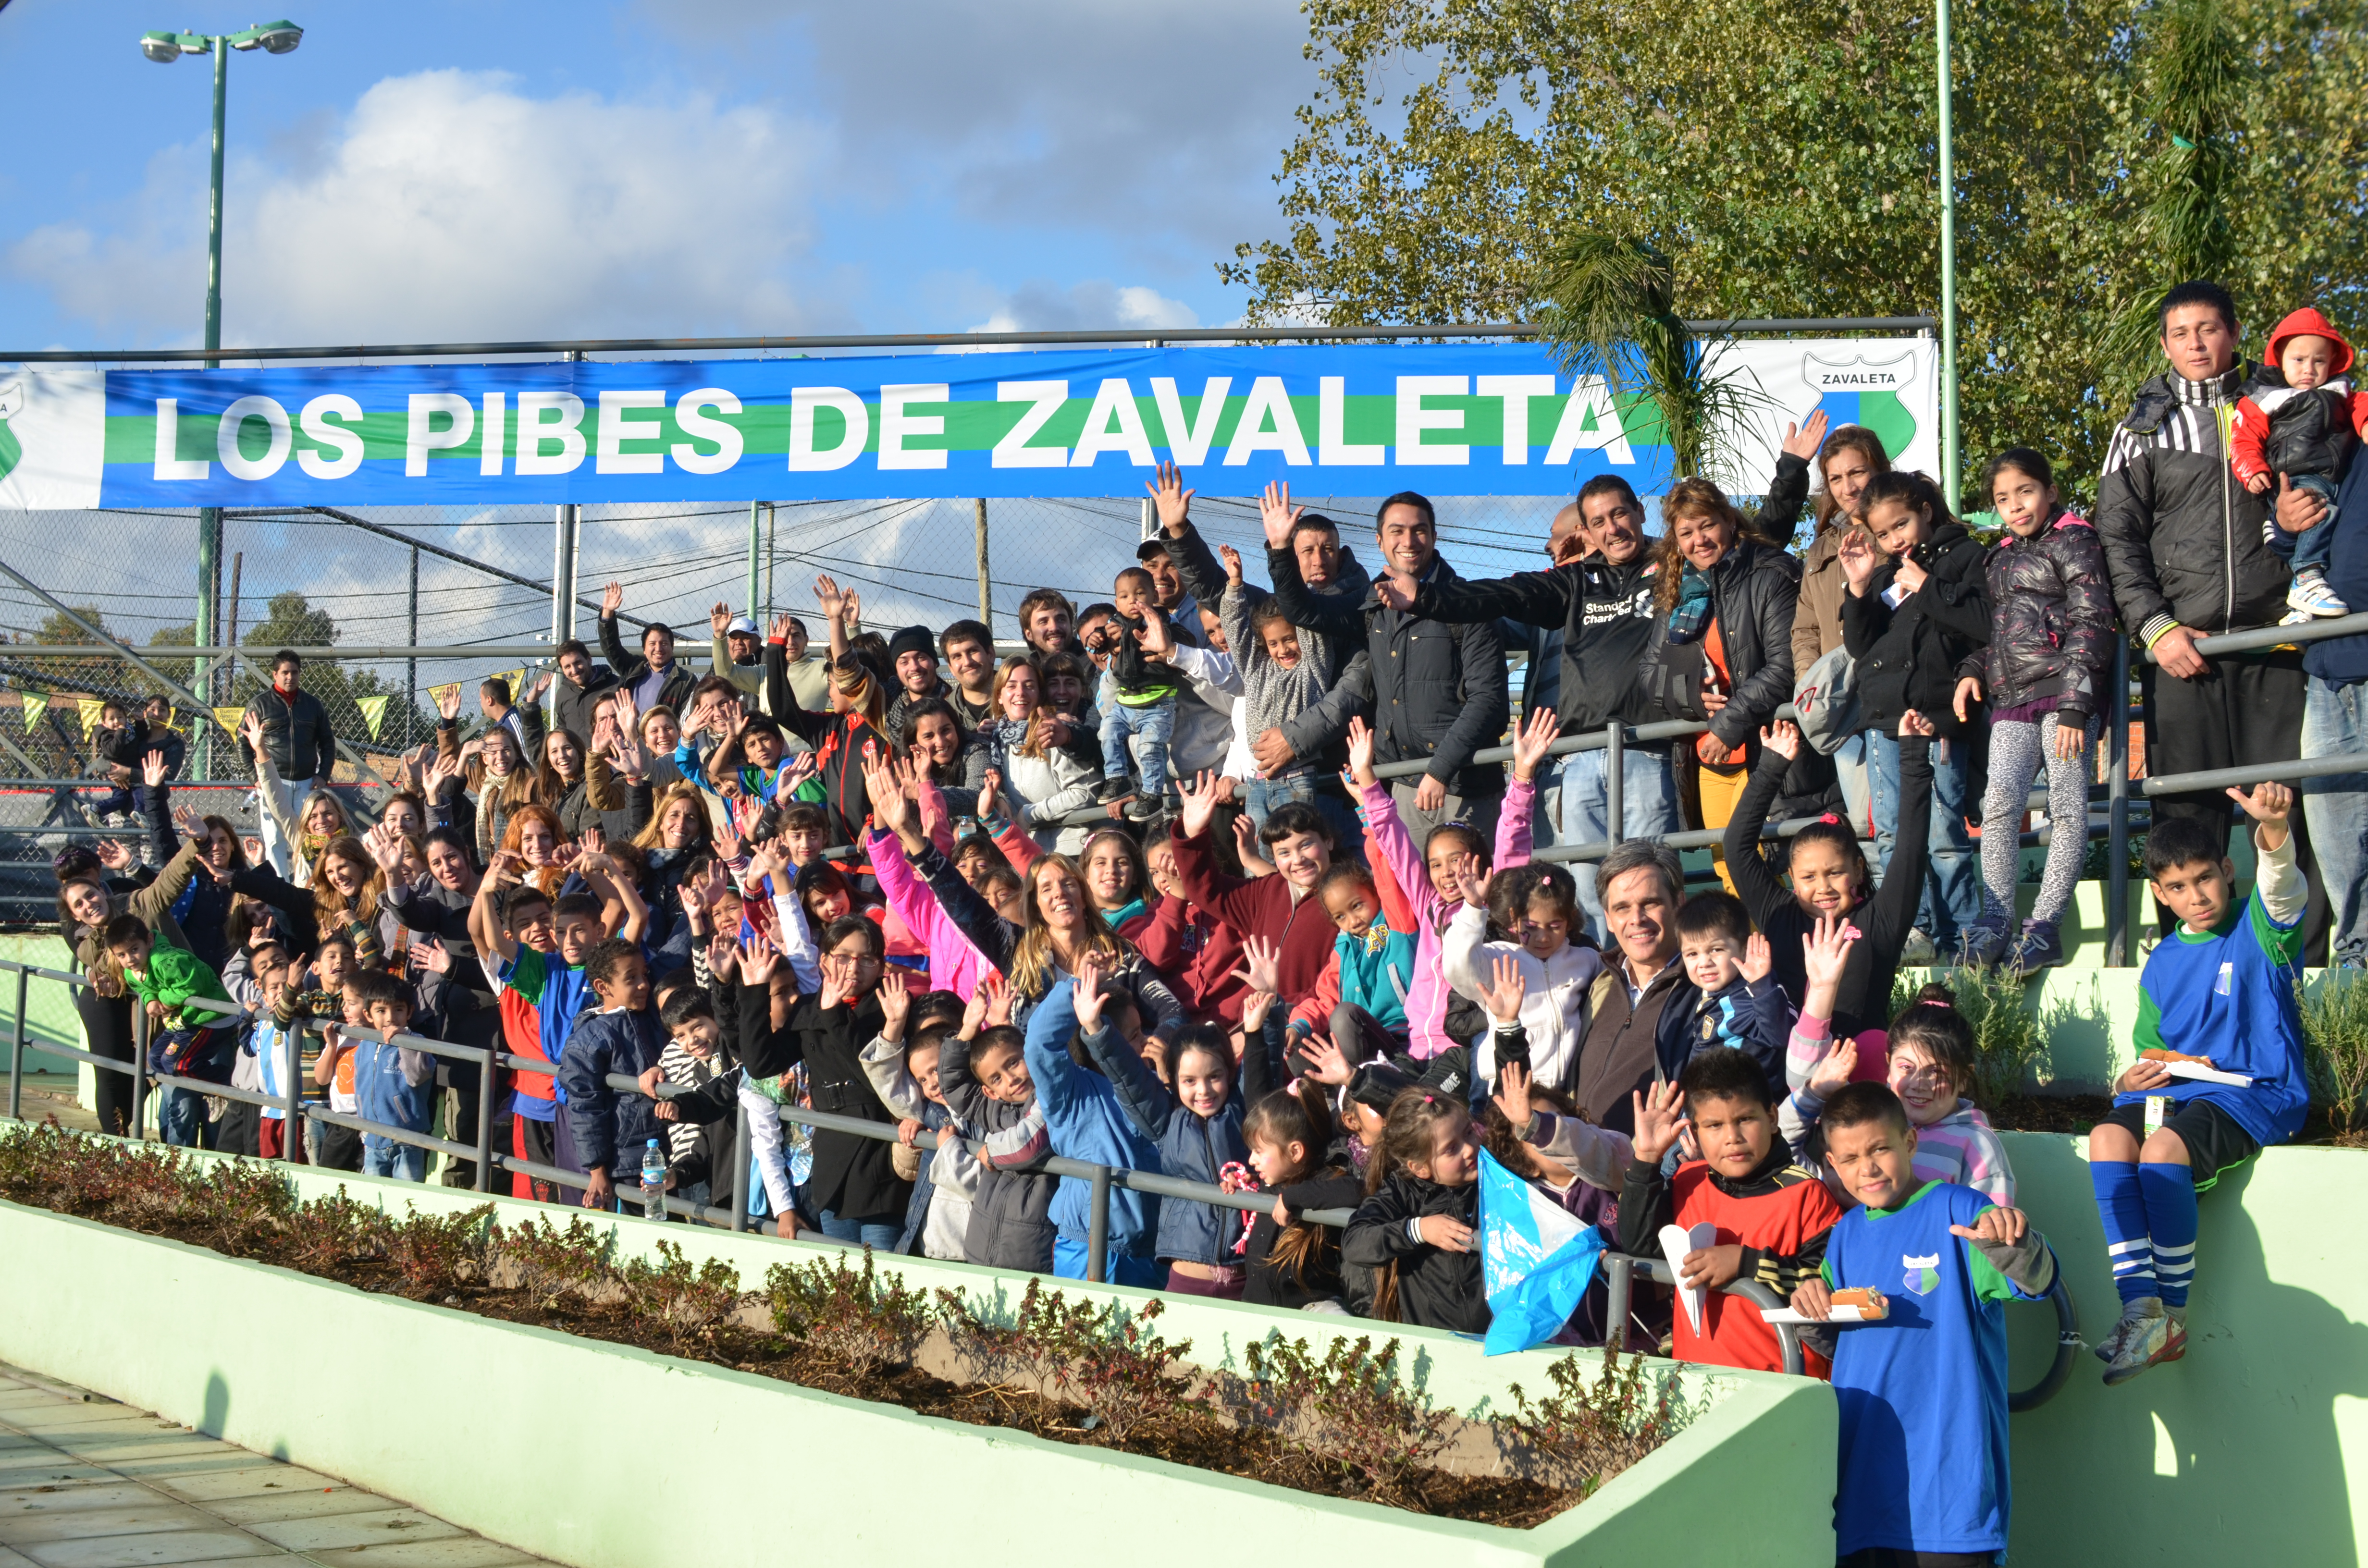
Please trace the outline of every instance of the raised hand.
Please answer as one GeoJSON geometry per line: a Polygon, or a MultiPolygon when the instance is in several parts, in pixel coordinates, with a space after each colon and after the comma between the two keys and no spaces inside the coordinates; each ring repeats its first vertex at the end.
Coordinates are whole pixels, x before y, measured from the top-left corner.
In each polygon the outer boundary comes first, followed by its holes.
{"type": "Polygon", "coordinates": [[[991,999],[989,991],[985,983],[981,983],[975,986],[965,1006],[959,1037],[967,1040],[974,1040],[984,1028],[991,999]]]}
{"type": "Polygon", "coordinates": [[[1264,490],[1260,504],[1260,518],[1265,539],[1269,548],[1281,549],[1289,547],[1293,526],[1306,508],[1291,506],[1289,483],[1285,482],[1269,482],[1264,490]]]}
{"type": "MultiPolygon", "coordinates": [[[[780,960],[779,950],[765,933],[758,930],[738,947],[738,966],[742,984],[753,986],[768,983],[780,960]]],[[[825,966],[836,961],[851,970],[851,966],[825,956],[825,966]]]]}
{"type": "Polygon", "coordinates": [[[416,941],[408,948],[408,960],[411,967],[416,971],[441,975],[450,973],[452,962],[450,951],[435,941],[416,941]]]}
{"type": "Polygon", "coordinates": [[[555,678],[555,668],[545,667],[530,678],[519,699],[523,703],[529,706],[539,705],[540,699],[552,687],[555,678]]]}
{"type": "Polygon", "coordinates": [[[787,612],[775,615],[768,630],[769,640],[787,644],[794,633],[794,618],[787,612]]]}
{"type": "Polygon", "coordinates": [[[1540,764],[1546,760],[1552,746],[1559,737],[1560,724],[1558,714],[1551,708],[1542,706],[1531,713],[1513,739],[1513,777],[1525,782],[1533,780],[1540,764]]]}
{"type": "Polygon", "coordinates": [[[1218,546],[1218,552],[1224,567],[1229,585],[1239,586],[1245,582],[1244,565],[1239,551],[1231,545],[1222,544],[1218,546]]]}
{"type": "Polygon", "coordinates": [[[1301,1043],[1300,1050],[1307,1063],[1306,1076],[1316,1082],[1335,1085],[1346,1085],[1353,1075],[1353,1068],[1333,1041],[1324,1037],[1315,1036],[1301,1043]]]}
{"type": "Polygon", "coordinates": [[[1099,1030],[1107,997],[1104,983],[1110,971],[1108,963],[1099,949],[1088,949],[1076,962],[1073,1003],[1081,1032],[1091,1033],[1099,1030]]]}
{"type": "Polygon", "coordinates": [[[1175,647],[1171,626],[1167,617],[1155,607],[1144,616],[1144,625],[1137,639],[1147,659],[1156,662],[1169,662],[1175,647]]]}
{"type": "Polygon", "coordinates": [[[1350,718],[1346,735],[1349,776],[1358,789],[1369,788],[1379,782],[1372,769],[1376,736],[1362,716],[1350,718]]]}
{"type": "Polygon", "coordinates": [[[1233,828],[1237,856],[1246,875],[1254,877],[1266,874],[1272,865],[1264,857],[1258,836],[1258,824],[1245,812],[1234,818],[1233,828]]]}
{"type": "Polygon", "coordinates": [[[614,619],[621,609],[624,598],[624,591],[620,582],[612,580],[604,586],[600,616],[601,619],[614,619]]]}
{"type": "Polygon", "coordinates": [[[1882,563],[1881,552],[1861,530],[1852,528],[1845,531],[1838,546],[1838,559],[1851,595],[1863,597],[1872,580],[1882,563]]]}
{"type": "Polygon", "coordinates": [[[1805,460],[1813,460],[1823,443],[1829,423],[1828,416],[1821,406],[1813,413],[1806,421],[1797,426],[1790,423],[1786,425],[1781,447],[1782,453],[1805,460]]]}
{"type": "Polygon", "coordinates": [[[1469,907],[1485,908],[1487,890],[1493,875],[1483,870],[1477,855],[1465,854],[1457,858],[1452,868],[1460,895],[1469,907]]]}
{"type": "Polygon", "coordinates": [[[1281,987],[1279,974],[1280,945],[1272,941],[1254,935],[1245,939],[1242,949],[1245,967],[1235,971],[1231,977],[1242,980],[1250,990],[1280,994],[1281,987]]]}
{"type": "Polygon", "coordinates": [[[2225,791],[2227,796],[2237,802],[2249,817],[2265,827],[2283,827],[2292,811],[2294,792],[2286,785],[2272,780],[2260,783],[2249,792],[2232,787],[2225,791]]]}
{"type": "Polygon", "coordinates": [[[718,602],[712,607],[709,618],[712,636],[719,639],[724,636],[731,619],[728,606],[723,602],[718,602]]]}
{"type": "Polygon", "coordinates": [[[152,749],[144,755],[142,761],[142,781],[150,789],[154,789],[164,784],[166,769],[165,753],[159,749],[152,749]]]}
{"type": "MultiPolygon", "coordinates": [[[[253,754],[259,759],[265,753],[264,726],[260,716],[251,711],[243,713],[240,723],[240,733],[253,754]]],[[[455,708],[457,712],[457,694],[455,695],[455,708]]]]}
{"type": "Polygon", "coordinates": [[[1383,608],[1398,613],[1410,613],[1414,608],[1415,595],[1392,577],[1383,575],[1372,578],[1372,587],[1378,603],[1383,608]]]}
{"type": "Polygon", "coordinates": [[[1214,772],[1204,770],[1192,781],[1178,780],[1177,786],[1183,806],[1178,819],[1184,837],[1194,837],[1205,832],[1213,818],[1220,799],[1214,772]]]}
{"type": "Polygon", "coordinates": [[[837,619],[844,610],[845,596],[832,577],[826,574],[818,575],[814,585],[814,593],[818,610],[825,620],[837,619]]]}
{"type": "Polygon", "coordinates": [[[1764,934],[1754,931],[1747,941],[1745,956],[1739,967],[1744,980],[1754,985],[1767,978],[1772,970],[1772,950],[1764,934]]]}
{"type": "Polygon", "coordinates": [[[707,950],[711,974],[719,981],[729,981],[737,974],[740,948],[731,934],[718,930],[711,938],[707,950]]]}
{"type": "Polygon", "coordinates": [[[1190,504],[1197,491],[1184,489],[1179,467],[1170,460],[1158,466],[1156,483],[1147,482],[1145,486],[1154,500],[1159,521],[1167,533],[1180,538],[1188,523],[1190,504]]]}
{"type": "Polygon", "coordinates": [[[461,700],[460,684],[455,682],[438,689],[434,695],[435,701],[439,719],[445,722],[454,722],[458,719],[461,700]]]}
{"type": "Polygon", "coordinates": [[[1634,1129],[1633,1146],[1637,1162],[1656,1165],[1676,1142],[1683,1121],[1683,1094],[1674,1080],[1663,1080],[1632,1095],[1634,1129]]]}
{"type": "Polygon", "coordinates": [[[1526,983],[1520,963],[1512,954],[1499,954],[1493,961],[1480,997],[1494,1020],[1501,1025],[1518,1025],[1526,990],[1526,983]]]}
{"type": "Polygon", "coordinates": [[[903,837],[916,833],[916,807],[905,792],[894,766],[886,758],[868,754],[862,758],[862,770],[872,814],[881,826],[903,837]]]}
{"type": "Polygon", "coordinates": [[[1802,735],[1797,726],[1788,720],[1778,720],[1773,725],[1761,727],[1760,735],[1762,746],[1791,761],[1798,759],[1803,744],[1802,735]]]}
{"type": "Polygon", "coordinates": [[[860,595],[852,589],[843,593],[842,619],[850,637],[860,629],[861,621],[860,595]]]}
{"type": "Polygon", "coordinates": [[[392,882],[400,875],[404,850],[400,836],[384,823],[370,827],[363,836],[363,844],[374,862],[392,882]]]}
{"type": "Polygon", "coordinates": [[[1499,1086],[1492,1097],[1518,1135],[1528,1127],[1534,1110],[1531,1094],[1533,1075],[1521,1062],[1509,1062],[1503,1064],[1499,1073],[1499,1086]]]}
{"type": "Polygon", "coordinates": [[[1804,996],[1823,987],[1839,987],[1850,949],[1859,933],[1845,916],[1820,915],[1813,931],[1804,936],[1804,996]]]}
{"type": "Polygon", "coordinates": [[[612,769],[630,783],[639,783],[652,760],[645,747],[636,739],[620,739],[607,754],[612,769]]]}
{"type": "Polygon", "coordinates": [[[1858,1048],[1854,1039],[1841,1038],[1832,1041],[1828,1050],[1814,1065],[1804,1084],[1805,1092],[1821,1100],[1829,1097],[1850,1083],[1856,1070],[1858,1048]]]}
{"type": "Polygon", "coordinates": [[[128,846],[122,841],[112,839],[99,839],[94,846],[94,852],[102,864],[113,870],[128,870],[133,863],[133,858],[128,846]]]}
{"type": "Polygon", "coordinates": [[[876,994],[882,1014],[882,1037],[893,1040],[902,1039],[906,1019],[910,1012],[911,997],[902,971],[890,965],[883,974],[876,994]]]}
{"type": "Polygon", "coordinates": [[[981,989],[988,993],[989,1000],[985,1020],[987,1028],[1002,1028],[1009,1025],[1016,994],[1000,974],[990,972],[981,983],[981,989]]]}

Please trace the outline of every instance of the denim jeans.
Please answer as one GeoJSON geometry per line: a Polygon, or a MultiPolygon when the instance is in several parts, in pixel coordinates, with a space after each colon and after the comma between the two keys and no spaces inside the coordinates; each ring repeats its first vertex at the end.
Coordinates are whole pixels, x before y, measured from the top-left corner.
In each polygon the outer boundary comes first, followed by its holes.
{"type": "Polygon", "coordinates": [[[1319,788],[1319,775],[1312,768],[1271,779],[1257,777],[1242,781],[1243,812],[1261,830],[1269,814],[1283,804],[1294,802],[1312,805],[1331,827],[1335,836],[1334,859],[1353,858],[1365,835],[1360,817],[1344,797],[1319,788]]]}
{"type": "MultiPolygon", "coordinates": [[[[1158,1290],[1166,1286],[1167,1267],[1153,1259],[1113,1255],[1107,1259],[1107,1282],[1158,1290]]],[[[1054,1241],[1053,1273],[1056,1278],[1085,1279],[1089,1254],[1087,1245],[1058,1235],[1054,1241]]]]}
{"type": "Polygon", "coordinates": [[[427,1151],[373,1135],[365,1135],[363,1142],[362,1174],[390,1177],[415,1182],[425,1182],[427,1151]]]}
{"type": "MultiPolygon", "coordinates": [[[[1622,837],[1654,838],[1678,830],[1679,824],[1676,785],[1668,752],[1660,749],[1625,748],[1622,754],[1622,837]]],[[[1607,751],[1592,748],[1565,756],[1561,769],[1559,843],[1567,844],[1600,842],[1608,837],[1607,751]]],[[[1572,867],[1589,933],[1599,943],[1603,940],[1602,908],[1591,865],[1572,867]]]]}
{"type": "MultiPolygon", "coordinates": [[[[2368,866],[2368,774],[2327,775],[2300,782],[2306,828],[2330,902],[2329,961],[2336,963],[2368,964],[2368,898],[2364,898],[2360,881],[2368,866]]],[[[2312,676],[2307,685],[2299,755],[2305,758],[2368,750],[2368,681],[2337,685],[2312,676]]]]}
{"type": "Polygon", "coordinates": [[[825,1235],[836,1241],[860,1244],[880,1253],[892,1253],[904,1233],[903,1215],[862,1218],[843,1218],[825,1209],[817,1216],[817,1224],[825,1235]]]}
{"type": "Polygon", "coordinates": [[[1105,776],[1120,779],[1129,775],[1130,748],[1126,741],[1131,735],[1140,742],[1140,750],[1133,756],[1144,796],[1160,796],[1167,788],[1167,756],[1176,719],[1177,699],[1172,696],[1144,706],[1131,706],[1117,699],[1114,685],[1106,681],[1102,696],[1100,733],[1105,776]]]}
{"type": "MultiPolygon", "coordinates": [[[[1945,957],[1954,946],[1959,930],[1977,921],[1981,906],[1980,864],[1963,820],[1968,779],[1963,743],[1947,744],[1945,760],[1941,755],[1942,742],[1933,742],[1933,786],[1923,889],[1916,922],[1945,957]]],[[[1887,874],[1899,807],[1898,745],[1896,738],[1868,731],[1865,739],[1877,851],[1877,877],[1887,874]]]]}
{"type": "Polygon", "coordinates": [[[206,1118],[206,1103],[202,1096],[193,1092],[165,1085],[158,1090],[156,1116],[161,1137],[166,1144],[184,1147],[199,1147],[201,1130],[206,1118]]]}

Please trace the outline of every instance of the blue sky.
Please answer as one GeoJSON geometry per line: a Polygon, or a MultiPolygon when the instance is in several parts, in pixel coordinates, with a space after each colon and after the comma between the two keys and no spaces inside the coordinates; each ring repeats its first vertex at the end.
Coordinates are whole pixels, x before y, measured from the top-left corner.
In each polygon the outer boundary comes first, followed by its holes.
{"type": "MultiPolygon", "coordinates": [[[[1235,320],[1241,305],[1212,271],[1235,241],[1277,232],[1272,173],[1313,82],[1302,19],[1289,0],[1012,0],[993,7],[930,0],[881,6],[715,0],[378,6],[288,0],[307,38],[294,54],[232,56],[224,341],[238,344],[1030,327],[1173,326],[1235,320]]],[[[202,318],[209,62],[149,63],[135,40],[149,27],[228,31],[265,17],[203,0],[16,0],[0,14],[0,100],[9,104],[15,156],[0,163],[0,347],[174,346],[198,342],[202,318]]]]}

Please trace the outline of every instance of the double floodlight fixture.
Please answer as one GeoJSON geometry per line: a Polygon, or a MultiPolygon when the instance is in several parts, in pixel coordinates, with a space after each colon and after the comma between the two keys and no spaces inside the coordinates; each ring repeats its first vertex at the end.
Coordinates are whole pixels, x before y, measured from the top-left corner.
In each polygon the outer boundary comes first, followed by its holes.
{"type": "MultiPolygon", "coordinates": [[[[300,45],[303,30],[291,21],[282,19],[256,25],[245,30],[221,38],[219,41],[243,52],[259,49],[274,55],[291,52],[300,45]]],[[[142,51],[149,60],[161,63],[171,63],[185,54],[211,54],[217,40],[193,31],[148,31],[141,40],[142,51]]]]}

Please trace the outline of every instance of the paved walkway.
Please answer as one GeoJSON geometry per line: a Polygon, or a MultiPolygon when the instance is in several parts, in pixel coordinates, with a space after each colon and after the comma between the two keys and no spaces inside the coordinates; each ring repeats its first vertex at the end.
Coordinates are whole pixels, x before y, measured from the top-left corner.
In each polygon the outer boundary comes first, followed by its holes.
{"type": "Polygon", "coordinates": [[[0,1365],[0,1568],[132,1568],[137,1565],[268,1561],[294,1568],[541,1568],[543,1560],[469,1534],[442,1520],[337,1481],[204,1436],[145,1412],[11,1368],[0,1365]]]}

